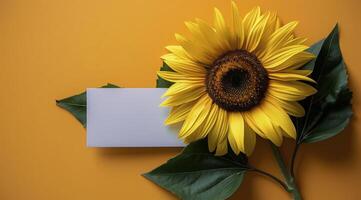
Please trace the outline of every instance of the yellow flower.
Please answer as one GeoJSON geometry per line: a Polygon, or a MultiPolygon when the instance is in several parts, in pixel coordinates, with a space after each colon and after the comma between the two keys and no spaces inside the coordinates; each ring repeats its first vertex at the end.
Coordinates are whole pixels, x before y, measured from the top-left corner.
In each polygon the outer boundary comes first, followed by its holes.
{"type": "Polygon", "coordinates": [[[260,8],[256,7],[242,18],[239,15],[237,5],[232,1],[232,21],[231,26],[227,25],[220,11],[215,7],[214,14],[214,22],[213,27],[199,18],[185,23],[191,34],[189,38],[176,34],[176,39],[180,45],[165,47],[170,52],[160,58],[175,71],[159,71],[158,75],[164,79],[174,83],[163,96],[169,97],[160,105],[172,107],[171,111],[164,124],[168,125],[183,122],[178,136],[187,143],[208,137],[208,145],[211,152],[216,151],[216,155],[223,155],[227,153],[228,143],[236,154],[243,153],[250,155],[254,149],[256,142],[256,134],[265,139],[272,141],[275,145],[280,146],[284,137],[296,138],[296,132],[295,127],[289,116],[302,117],[305,112],[302,106],[297,102],[315,93],[316,89],[304,82],[315,82],[307,76],[312,72],[308,70],[298,70],[315,56],[305,51],[308,47],[304,38],[297,37],[292,33],[298,22],[291,22],[285,25],[281,24],[276,14],[269,12],[261,13],[260,8]]]}

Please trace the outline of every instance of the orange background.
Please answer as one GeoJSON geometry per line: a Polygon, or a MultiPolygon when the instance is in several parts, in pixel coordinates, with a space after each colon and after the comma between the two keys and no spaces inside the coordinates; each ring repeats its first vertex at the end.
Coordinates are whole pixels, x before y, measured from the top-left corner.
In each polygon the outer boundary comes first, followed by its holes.
{"type": "MultiPolygon", "coordinates": [[[[186,33],[183,21],[198,17],[211,21],[213,7],[217,5],[228,17],[230,13],[230,0],[219,1],[199,0],[195,1],[143,0],[112,1],[64,0],[59,1],[37,0],[2,0],[0,4],[0,77],[1,94],[0,103],[0,200],[13,200],[32,199],[37,200],[92,199],[176,199],[172,195],[140,176],[140,174],[156,167],[178,153],[181,149],[171,148],[103,149],[85,148],[86,133],[83,127],[69,114],[55,105],[55,100],[83,91],[87,87],[101,86],[108,82],[127,87],[155,87],[155,73],[161,64],[159,56],[163,54],[165,45],[175,43],[173,32],[186,33]]],[[[276,10],[283,21],[297,20],[301,22],[297,29],[297,34],[307,37],[310,44],[326,36],[338,21],[340,25],[341,35],[341,45],[350,74],[351,87],[355,93],[353,101],[355,114],[349,127],[340,135],[327,141],[303,146],[297,161],[297,173],[300,187],[306,199],[359,199],[361,195],[361,123],[358,114],[361,110],[360,103],[361,88],[360,70],[361,4],[356,0],[317,0],[297,1],[243,0],[238,2],[242,14],[259,4],[263,10],[276,10]]],[[[289,199],[289,195],[273,182],[266,178],[257,175],[249,174],[233,199],[289,199]]],[[[252,164],[279,175],[268,145],[259,139],[256,150],[251,159],[252,164]]],[[[293,142],[288,140],[283,147],[283,153],[288,157],[293,142]]]]}

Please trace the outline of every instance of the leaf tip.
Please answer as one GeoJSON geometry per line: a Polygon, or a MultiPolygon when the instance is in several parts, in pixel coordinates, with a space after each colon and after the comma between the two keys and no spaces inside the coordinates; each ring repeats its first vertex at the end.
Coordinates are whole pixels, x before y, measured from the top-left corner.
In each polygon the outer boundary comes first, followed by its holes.
{"type": "Polygon", "coordinates": [[[149,172],[145,173],[142,173],[141,176],[147,179],[149,179],[150,175],[149,177],[149,172]]]}
{"type": "Polygon", "coordinates": [[[61,107],[62,101],[63,100],[55,100],[56,105],[60,107],[61,107]]]}
{"type": "Polygon", "coordinates": [[[339,22],[336,22],[336,23],[331,33],[336,33],[338,36],[339,32],[339,22]]]}

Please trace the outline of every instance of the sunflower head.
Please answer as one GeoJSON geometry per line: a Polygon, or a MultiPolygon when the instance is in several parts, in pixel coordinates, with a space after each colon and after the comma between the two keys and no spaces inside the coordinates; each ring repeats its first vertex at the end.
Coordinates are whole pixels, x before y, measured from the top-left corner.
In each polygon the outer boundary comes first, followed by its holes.
{"type": "Polygon", "coordinates": [[[268,74],[257,57],[245,50],[235,50],[225,53],[227,54],[221,56],[216,60],[208,71],[206,77],[206,86],[207,92],[215,104],[228,111],[246,111],[259,104],[264,97],[268,86],[268,74]]]}
{"type": "Polygon", "coordinates": [[[215,151],[216,155],[223,155],[227,153],[228,144],[236,154],[242,152],[250,156],[256,144],[256,135],[269,140],[278,146],[282,144],[283,136],[292,138],[296,138],[296,130],[289,116],[300,117],[304,116],[304,108],[297,102],[317,92],[316,90],[306,82],[316,83],[308,77],[311,71],[298,69],[315,57],[310,53],[306,51],[305,38],[296,37],[293,32],[298,22],[291,22],[282,26],[276,14],[269,12],[261,13],[260,8],[256,7],[242,18],[239,14],[236,4],[232,2],[232,22],[227,24],[219,10],[215,8],[214,23],[211,25],[199,19],[185,23],[192,36],[188,38],[176,33],[176,38],[179,44],[165,47],[170,52],[162,57],[163,61],[175,71],[161,71],[157,74],[164,79],[174,83],[164,95],[168,97],[161,105],[172,107],[171,111],[165,122],[168,125],[178,123],[183,123],[178,136],[186,142],[191,142],[208,137],[209,151],[215,151]]]}

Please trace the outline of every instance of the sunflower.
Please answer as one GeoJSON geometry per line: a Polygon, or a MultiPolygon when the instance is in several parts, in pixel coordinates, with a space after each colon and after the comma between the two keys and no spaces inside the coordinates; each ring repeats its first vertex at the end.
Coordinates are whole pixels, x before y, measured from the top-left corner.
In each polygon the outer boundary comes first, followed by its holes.
{"type": "Polygon", "coordinates": [[[309,47],[304,44],[305,39],[295,36],[293,32],[298,23],[294,21],[282,26],[276,14],[271,12],[262,13],[258,6],[241,18],[236,4],[232,1],[232,21],[231,26],[227,25],[220,11],[215,7],[213,26],[200,19],[184,23],[190,32],[190,37],[185,37],[179,34],[174,34],[179,44],[165,47],[170,52],[160,58],[174,71],[159,71],[158,75],[164,79],[174,83],[162,96],[168,98],[162,102],[161,106],[167,106],[172,108],[165,122],[166,126],[177,123],[183,123],[179,133],[179,138],[188,143],[207,137],[209,150],[217,155],[227,154],[228,144],[236,154],[242,152],[249,156],[254,149],[256,142],[256,135],[268,140],[278,146],[282,144],[283,136],[296,139],[296,130],[290,116],[301,117],[305,114],[303,107],[297,102],[315,93],[316,89],[305,82],[316,82],[307,76],[313,71],[298,69],[315,57],[314,55],[306,51],[309,47]]]}

